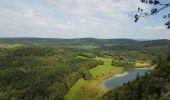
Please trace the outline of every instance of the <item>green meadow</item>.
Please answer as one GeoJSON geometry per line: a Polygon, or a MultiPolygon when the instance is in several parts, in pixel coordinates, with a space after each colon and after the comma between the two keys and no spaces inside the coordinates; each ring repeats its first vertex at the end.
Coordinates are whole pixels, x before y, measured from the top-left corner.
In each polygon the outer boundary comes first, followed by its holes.
{"type": "MultiPolygon", "coordinates": [[[[100,84],[100,82],[96,80],[95,82],[95,80],[87,81],[83,79],[79,79],[74,86],[73,86],[65,97],[65,100],[75,100],[75,98],[79,98],[79,99],[82,97],[79,97],[85,95],[85,96],[87,95],[93,94],[94,91],[89,91],[89,89],[91,90],[94,89],[96,90],[96,87],[99,82],[100,84]],[[82,91],[82,86],[83,88],[87,88],[87,90],[84,90],[82,91]],[[79,94],[81,96],[77,96],[75,95],[79,94]],[[91,84],[89,88],[89,86],[88,84],[91,84]],[[84,91],[86,91],[86,93],[83,92],[84,91]]],[[[104,61],[103,62],[105,63],[103,65],[99,65],[96,67],[89,70],[89,71],[93,78],[97,78],[95,77],[99,76],[103,77],[100,75],[107,74],[112,74],[112,72],[116,72],[114,71],[120,72],[124,69],[121,67],[112,66],[111,63],[112,65],[112,59],[110,58],[105,58],[97,57],[93,59],[104,61]]],[[[79,56],[77,57],[81,57],[83,56],[79,56]]],[[[101,94],[100,92],[102,91],[100,91],[99,94],[101,94]]],[[[87,97],[83,97],[85,98],[87,97]]]]}
{"type": "Polygon", "coordinates": [[[101,60],[105,63],[103,65],[99,65],[96,67],[89,70],[90,71],[90,75],[91,73],[94,78],[103,74],[110,73],[115,70],[120,70],[118,71],[123,70],[123,67],[112,66],[111,63],[112,65],[112,59],[108,58],[104,58],[98,57],[94,59],[99,60],[101,60]]]}
{"type": "Polygon", "coordinates": [[[65,100],[74,100],[74,96],[78,91],[81,87],[85,81],[82,77],[81,79],[79,79],[76,83],[75,85],[74,83],[74,85],[70,90],[65,97],[65,100]]]}

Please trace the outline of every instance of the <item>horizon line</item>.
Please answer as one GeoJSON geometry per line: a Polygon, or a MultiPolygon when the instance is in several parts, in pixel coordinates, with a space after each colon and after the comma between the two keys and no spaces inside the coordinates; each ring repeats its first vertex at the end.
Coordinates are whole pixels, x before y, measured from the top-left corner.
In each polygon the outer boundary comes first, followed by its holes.
{"type": "Polygon", "coordinates": [[[73,38],[60,38],[46,37],[0,37],[0,39],[103,39],[104,41],[104,39],[108,40],[115,39],[123,39],[136,40],[170,40],[170,39],[161,38],[159,39],[160,38],[156,39],[157,38],[153,39],[141,38],[102,38],[88,37],[82,37],[78,38],[80,37],[75,38],[77,37],[73,38]]]}

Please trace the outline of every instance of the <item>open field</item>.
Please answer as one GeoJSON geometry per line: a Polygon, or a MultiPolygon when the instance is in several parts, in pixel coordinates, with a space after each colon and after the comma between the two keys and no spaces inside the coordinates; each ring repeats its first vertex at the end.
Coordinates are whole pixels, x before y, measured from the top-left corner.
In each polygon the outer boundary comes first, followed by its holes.
{"type": "Polygon", "coordinates": [[[108,58],[102,58],[98,57],[94,59],[99,60],[101,60],[105,63],[102,65],[100,65],[96,67],[89,70],[93,77],[94,78],[98,77],[96,78],[98,79],[86,80],[80,79],[71,89],[67,95],[65,96],[65,100],[95,100],[99,99],[103,94],[107,92],[107,90],[106,90],[102,87],[100,85],[104,80],[105,79],[106,79],[113,76],[124,72],[122,67],[118,67],[114,66],[111,65],[112,61],[112,59],[108,58]]]}
{"type": "Polygon", "coordinates": [[[78,58],[85,59],[88,57],[81,56],[77,56],[74,58],[78,58]]]}
{"type": "Polygon", "coordinates": [[[97,46],[93,45],[82,45],[78,46],[68,46],[72,48],[85,49],[92,49],[99,48],[97,46]]]}
{"type": "Polygon", "coordinates": [[[22,45],[16,44],[12,44],[0,43],[0,48],[13,48],[21,46],[22,45]]]}
{"type": "Polygon", "coordinates": [[[105,63],[102,65],[100,65],[96,67],[89,70],[93,77],[96,78],[100,77],[102,75],[103,76],[105,74],[111,73],[116,70],[118,71],[122,71],[123,69],[123,67],[118,67],[110,65],[112,64],[112,59],[108,58],[102,58],[98,57],[94,59],[99,60],[101,60],[105,63]]]}
{"type": "Polygon", "coordinates": [[[89,80],[85,81],[85,82],[79,90],[76,95],[74,100],[99,100],[97,99],[101,98],[102,95],[107,92],[107,91],[103,89],[98,87],[98,85],[103,81],[101,80],[89,80]]]}
{"type": "Polygon", "coordinates": [[[136,60],[135,66],[140,68],[141,67],[147,67],[152,66],[150,62],[137,61],[136,60]]]}
{"type": "Polygon", "coordinates": [[[78,91],[84,83],[86,81],[84,79],[80,79],[76,82],[77,83],[73,85],[75,86],[73,86],[65,97],[65,100],[74,100],[74,96],[78,91]]]}
{"type": "MultiPolygon", "coordinates": [[[[97,100],[100,98],[101,98],[102,95],[108,91],[108,90],[104,88],[101,84],[102,83],[107,79],[111,77],[113,77],[117,75],[122,75],[126,74],[122,72],[125,72],[123,67],[118,67],[110,65],[112,64],[112,59],[108,58],[104,58],[98,57],[94,59],[99,60],[100,60],[104,62],[104,64],[103,65],[99,65],[96,67],[89,70],[92,75],[92,77],[95,79],[87,80],[83,80],[82,82],[82,79],[80,80],[75,84],[67,95],[66,98],[66,100],[97,100]]],[[[137,62],[137,65],[140,66],[147,66],[151,64],[149,63],[141,62],[137,62]]]]}

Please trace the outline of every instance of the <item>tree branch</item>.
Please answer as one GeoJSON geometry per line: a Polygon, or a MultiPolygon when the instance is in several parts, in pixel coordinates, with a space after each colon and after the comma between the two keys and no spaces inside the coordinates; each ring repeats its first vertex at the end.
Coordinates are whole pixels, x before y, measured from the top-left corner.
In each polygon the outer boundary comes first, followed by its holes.
{"type": "MultiPolygon", "coordinates": [[[[150,12],[144,12],[143,8],[138,7],[138,12],[139,13],[135,14],[134,18],[135,18],[134,22],[136,22],[142,17],[148,17],[152,15],[156,15],[163,10],[169,7],[170,7],[170,3],[166,3],[164,4],[159,2],[161,1],[158,0],[140,0],[142,3],[149,4],[157,7],[153,8],[152,8],[150,12]]],[[[169,20],[165,23],[165,27],[166,25],[169,30],[170,28],[170,14],[165,15],[163,17],[164,19],[168,19],[169,20]]]]}

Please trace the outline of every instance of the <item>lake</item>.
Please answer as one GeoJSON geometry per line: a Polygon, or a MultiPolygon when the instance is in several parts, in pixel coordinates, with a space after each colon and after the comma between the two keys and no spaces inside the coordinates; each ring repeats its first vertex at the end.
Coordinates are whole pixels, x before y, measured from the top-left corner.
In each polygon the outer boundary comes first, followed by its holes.
{"type": "Polygon", "coordinates": [[[135,79],[138,74],[140,75],[138,76],[144,76],[146,71],[147,72],[148,72],[152,69],[148,68],[145,68],[147,69],[136,69],[128,71],[126,75],[121,76],[112,78],[108,80],[104,83],[104,85],[108,90],[109,88],[109,90],[122,85],[125,83],[127,83],[127,82],[132,80],[135,79]]]}

